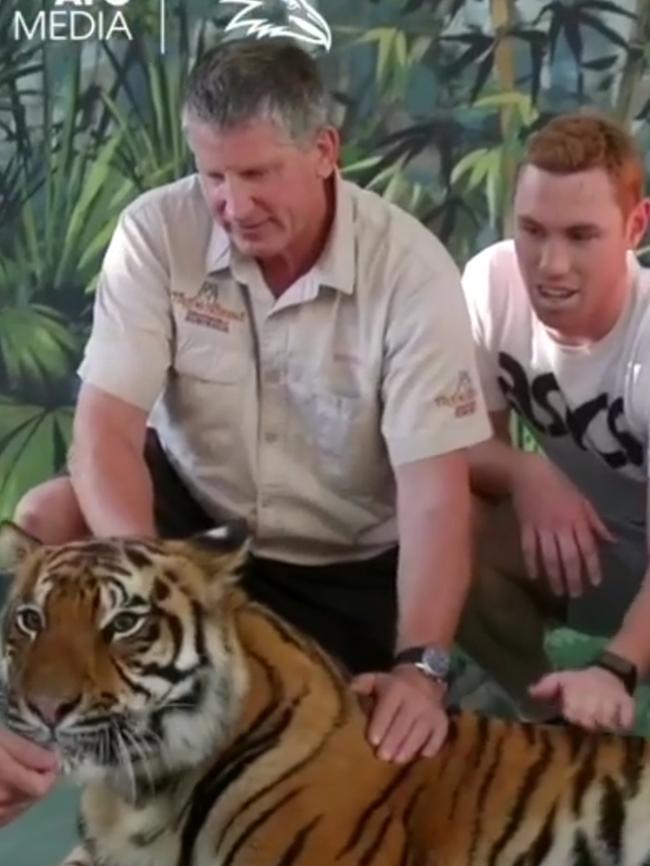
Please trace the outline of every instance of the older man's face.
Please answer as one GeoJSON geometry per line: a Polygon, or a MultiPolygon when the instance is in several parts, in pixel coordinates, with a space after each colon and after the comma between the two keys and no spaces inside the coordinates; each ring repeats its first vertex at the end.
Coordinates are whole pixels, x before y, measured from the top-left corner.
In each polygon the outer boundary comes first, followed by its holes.
{"type": "Polygon", "coordinates": [[[311,142],[300,145],[290,140],[286,134],[269,120],[256,120],[233,129],[223,130],[190,118],[186,124],[188,142],[193,152],[208,203],[215,219],[226,231],[235,245],[243,252],[262,260],[291,253],[293,247],[299,247],[303,238],[312,235],[315,221],[321,221],[324,207],[324,182],[335,170],[338,153],[338,139],[333,129],[323,129],[311,142]]]}

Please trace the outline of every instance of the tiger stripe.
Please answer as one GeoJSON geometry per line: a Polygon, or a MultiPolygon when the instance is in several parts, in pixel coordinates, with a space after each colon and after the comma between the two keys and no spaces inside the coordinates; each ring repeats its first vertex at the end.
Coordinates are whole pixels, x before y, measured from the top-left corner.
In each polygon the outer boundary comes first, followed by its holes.
{"type": "Polygon", "coordinates": [[[297,831],[289,845],[277,862],[277,866],[294,866],[300,859],[303,851],[311,835],[322,819],[323,815],[317,815],[298,831],[297,831]]]}
{"type": "Polygon", "coordinates": [[[291,802],[303,792],[302,788],[298,787],[291,790],[277,801],[263,811],[250,823],[233,844],[223,859],[223,866],[233,866],[236,857],[238,853],[253,834],[261,828],[282,809],[291,802]]]}
{"type": "Polygon", "coordinates": [[[488,858],[488,866],[496,866],[500,855],[519,829],[526,814],[526,809],[531,797],[543,779],[544,774],[550,763],[552,755],[552,750],[547,737],[543,737],[541,754],[530,766],[525,773],[517,796],[501,834],[495,841],[488,858]]]}
{"type": "Polygon", "coordinates": [[[597,740],[593,739],[589,743],[586,756],[583,756],[580,766],[574,780],[572,799],[572,809],[574,817],[578,817],[582,810],[583,799],[593,782],[597,770],[598,744],[597,740]]]}
{"type": "Polygon", "coordinates": [[[589,734],[574,728],[533,726],[459,713],[450,714],[447,740],[437,756],[401,766],[379,761],[366,739],[367,720],[340,667],[312,642],[233,586],[232,573],[243,559],[233,548],[212,538],[209,547],[179,542],[112,540],[36,549],[19,566],[3,625],[3,652],[9,680],[0,690],[11,725],[26,733],[38,731],[38,706],[43,694],[59,701],[59,710],[70,719],[57,735],[57,744],[71,767],[90,762],[99,780],[86,784],[82,800],[84,857],[77,850],[65,865],[174,866],[604,866],[650,866],[650,745],[639,738],[589,734]],[[13,620],[21,604],[41,605],[48,611],[38,636],[20,633],[13,620]],[[144,621],[125,637],[110,625],[121,610],[144,621]]]}

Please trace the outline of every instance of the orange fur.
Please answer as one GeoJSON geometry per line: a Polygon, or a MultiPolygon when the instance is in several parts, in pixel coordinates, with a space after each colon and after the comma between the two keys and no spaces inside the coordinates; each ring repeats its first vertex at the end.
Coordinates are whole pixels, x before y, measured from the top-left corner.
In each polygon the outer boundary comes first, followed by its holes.
{"type": "MultiPolygon", "coordinates": [[[[312,643],[226,581],[238,561],[236,553],[206,553],[190,545],[114,541],[106,572],[88,546],[35,549],[22,560],[9,605],[9,620],[49,574],[68,582],[64,593],[51,589],[50,622],[35,639],[16,638],[10,620],[5,627],[7,653],[11,660],[7,686],[17,708],[43,687],[45,667],[50,691],[83,692],[86,718],[112,701],[114,714],[125,700],[123,682],[114,683],[111,658],[145,657],[137,642],[101,640],[99,628],[89,634],[94,582],[101,585],[112,564],[127,568],[129,546],[137,555],[121,579],[131,595],[159,592],[161,605],[189,635],[197,605],[205,627],[204,641],[209,664],[222,666],[224,696],[231,681],[239,681],[232,717],[219,728],[213,745],[194,762],[170,773],[153,761],[153,777],[135,760],[136,789],[114,775],[101,776],[85,785],[82,807],[87,847],[66,862],[115,866],[454,866],[510,866],[618,864],[642,866],[650,861],[648,745],[640,739],[588,734],[572,729],[525,725],[462,714],[452,716],[448,740],[437,757],[399,766],[378,761],[365,738],[366,718],[340,669],[312,643]]],[[[158,628],[159,659],[167,657],[177,627],[158,628]]],[[[203,707],[188,712],[182,724],[191,725],[203,707]]]]}

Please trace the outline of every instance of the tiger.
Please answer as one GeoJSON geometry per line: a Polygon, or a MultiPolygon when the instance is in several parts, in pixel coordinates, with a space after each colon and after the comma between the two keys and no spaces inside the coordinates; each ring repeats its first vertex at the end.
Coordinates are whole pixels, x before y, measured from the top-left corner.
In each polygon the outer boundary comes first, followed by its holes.
{"type": "Polygon", "coordinates": [[[367,739],[367,711],[351,688],[346,671],[317,645],[264,606],[249,599],[237,583],[248,553],[244,533],[229,526],[183,541],[141,538],[89,539],[56,546],[43,545],[8,522],[0,528],[0,559],[11,581],[2,622],[1,677],[7,724],[13,731],[55,750],[63,770],[81,783],[80,845],[64,862],[65,866],[543,866],[648,866],[650,862],[650,787],[648,743],[640,737],[591,733],[570,727],[528,724],[459,711],[450,714],[448,736],[439,753],[402,764],[380,761],[367,739]]]}

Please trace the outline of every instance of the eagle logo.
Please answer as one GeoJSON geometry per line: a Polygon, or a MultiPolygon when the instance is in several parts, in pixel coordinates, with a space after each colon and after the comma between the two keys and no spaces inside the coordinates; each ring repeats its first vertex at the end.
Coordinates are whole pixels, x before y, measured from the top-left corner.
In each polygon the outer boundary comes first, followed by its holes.
{"type": "Polygon", "coordinates": [[[241,7],[227,25],[224,32],[243,30],[242,36],[271,37],[288,37],[310,45],[320,47],[329,52],[332,42],[332,34],[327,22],[319,12],[306,0],[280,0],[286,23],[277,24],[266,18],[261,10],[267,0],[221,0],[222,5],[230,4],[241,7]]]}

